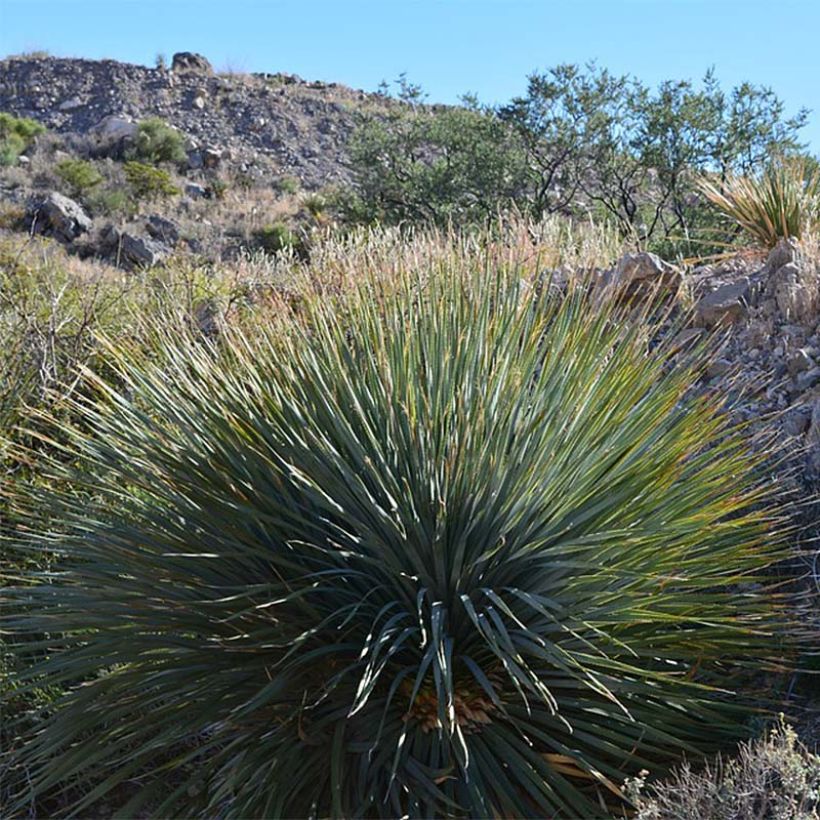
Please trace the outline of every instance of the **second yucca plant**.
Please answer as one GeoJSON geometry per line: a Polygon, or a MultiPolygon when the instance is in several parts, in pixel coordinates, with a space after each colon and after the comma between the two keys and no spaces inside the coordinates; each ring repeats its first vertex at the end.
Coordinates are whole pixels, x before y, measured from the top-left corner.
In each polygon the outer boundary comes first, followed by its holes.
{"type": "Polygon", "coordinates": [[[799,239],[816,226],[820,215],[820,170],[801,160],[778,159],[772,162],[757,176],[731,177],[721,185],[709,180],[702,181],[699,186],[705,195],[718,209],[735,222],[755,242],[765,248],[773,248],[780,239],[789,238],[799,239]]]}
{"type": "Polygon", "coordinates": [[[17,759],[33,785],[18,796],[20,809],[35,796],[66,785],[75,814],[131,778],[142,785],[137,799],[117,813],[126,816],[147,799],[154,814],[248,817],[602,816],[621,799],[618,786],[628,774],[711,749],[743,734],[743,714],[730,696],[733,671],[745,664],[758,668],[776,656],[777,603],[765,592],[767,568],[781,556],[782,537],[744,442],[710,400],[687,397],[697,367],[684,361],[669,370],[671,349],[648,352],[647,329],[576,291],[557,299],[548,287],[524,286],[515,272],[470,273],[452,260],[423,282],[408,279],[390,287],[371,280],[335,304],[308,298],[295,321],[223,341],[221,349],[173,336],[161,366],[119,364],[127,389],[118,391],[96,380],[97,401],[80,405],[81,426],[68,431],[74,485],[46,499],[52,522],[40,545],[65,552],[64,572],[15,593],[27,613],[6,624],[25,650],[47,653],[30,678],[72,687],[17,759]]]}

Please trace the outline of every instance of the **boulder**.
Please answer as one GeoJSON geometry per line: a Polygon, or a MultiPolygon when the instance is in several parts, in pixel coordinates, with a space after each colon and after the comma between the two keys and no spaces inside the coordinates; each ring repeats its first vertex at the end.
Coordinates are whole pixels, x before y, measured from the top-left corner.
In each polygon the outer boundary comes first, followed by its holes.
{"type": "Polygon", "coordinates": [[[695,319],[697,324],[706,327],[714,327],[721,324],[732,324],[748,316],[748,306],[751,290],[750,281],[746,276],[738,281],[721,285],[715,290],[705,295],[698,303],[695,310],[695,319]]]}
{"type": "Polygon", "coordinates": [[[79,204],[70,198],[56,192],[51,192],[43,199],[36,199],[30,202],[27,211],[27,215],[32,232],[48,236],[52,236],[62,242],[70,243],[80,235],[89,231],[92,225],[92,220],[79,204]]]}
{"type": "Polygon", "coordinates": [[[817,398],[813,405],[810,421],[808,425],[808,442],[814,445],[820,444],[820,398],[817,398]]]}
{"type": "Polygon", "coordinates": [[[100,141],[109,142],[117,142],[127,139],[131,139],[136,136],[138,129],[138,124],[124,117],[111,115],[106,117],[90,128],[89,133],[100,141]]]}
{"type": "Polygon", "coordinates": [[[185,185],[184,191],[185,195],[193,199],[206,198],[210,198],[210,193],[207,187],[196,183],[190,183],[185,185]]]}
{"type": "Polygon", "coordinates": [[[791,238],[779,240],[776,246],[770,251],[763,268],[764,272],[770,275],[785,265],[798,260],[800,254],[797,240],[791,238]]]}
{"type": "Polygon", "coordinates": [[[178,225],[173,221],[156,214],[152,214],[146,220],[145,227],[150,237],[162,243],[172,247],[176,246],[180,238],[178,225]]]}
{"type": "Polygon", "coordinates": [[[606,272],[599,281],[606,287],[616,289],[628,298],[643,295],[648,295],[659,291],[676,292],[680,286],[682,279],[679,269],[652,253],[644,252],[626,254],[618,260],[615,270],[606,272]]]}
{"type": "Polygon", "coordinates": [[[110,224],[103,233],[100,250],[117,264],[129,269],[144,268],[152,267],[164,261],[171,254],[171,249],[160,241],[118,229],[110,224]]]}
{"type": "Polygon", "coordinates": [[[205,57],[199,54],[190,52],[180,52],[174,54],[172,58],[171,70],[175,72],[186,72],[211,74],[213,71],[211,64],[205,57]]]}
{"type": "Polygon", "coordinates": [[[781,314],[790,321],[807,321],[812,319],[818,308],[818,284],[816,276],[804,267],[799,266],[797,262],[791,261],[781,266],[770,275],[767,290],[772,294],[781,314]]]}

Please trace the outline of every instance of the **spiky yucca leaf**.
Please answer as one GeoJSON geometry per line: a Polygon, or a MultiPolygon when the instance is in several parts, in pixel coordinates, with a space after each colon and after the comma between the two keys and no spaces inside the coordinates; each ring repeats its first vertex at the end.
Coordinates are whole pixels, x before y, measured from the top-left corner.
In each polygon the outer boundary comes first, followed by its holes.
{"type": "Polygon", "coordinates": [[[559,300],[505,272],[474,274],[452,266],[421,282],[405,281],[390,289],[373,280],[334,308],[318,298],[302,305],[302,321],[225,341],[222,351],[182,337],[168,338],[168,362],[154,368],[119,362],[129,385],[120,393],[98,379],[99,401],[81,406],[83,429],[70,432],[75,463],[74,489],[47,501],[67,536],[40,535],[41,545],[67,553],[63,573],[17,594],[28,613],[6,625],[29,640],[38,633],[49,655],[31,675],[75,686],[21,753],[36,794],[65,787],[78,814],[127,779],[137,777],[156,814],[240,817],[473,816],[601,816],[626,774],[717,746],[742,733],[743,712],[726,693],[736,664],[756,666],[776,654],[777,603],[764,591],[763,575],[781,555],[781,539],[744,443],[710,401],[686,398],[696,372],[685,362],[670,370],[667,348],[648,354],[647,328],[576,292],[559,300]],[[71,785],[92,777],[94,786],[72,793],[71,785]]]}
{"type": "Polygon", "coordinates": [[[781,238],[799,238],[816,225],[820,214],[820,172],[799,160],[778,160],[773,162],[758,176],[731,177],[721,186],[709,180],[701,180],[699,187],[708,199],[730,218],[757,243],[767,248],[773,248],[781,238]]]}

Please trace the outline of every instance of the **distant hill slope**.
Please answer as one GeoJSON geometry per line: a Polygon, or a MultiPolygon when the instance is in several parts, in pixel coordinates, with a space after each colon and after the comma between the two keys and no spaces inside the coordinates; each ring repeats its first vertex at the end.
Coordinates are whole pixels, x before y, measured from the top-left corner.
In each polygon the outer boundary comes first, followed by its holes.
{"type": "Polygon", "coordinates": [[[346,146],[354,127],[357,108],[386,105],[385,98],[332,83],[308,82],[288,74],[215,74],[205,58],[184,53],[175,56],[172,68],[153,68],[114,61],[32,56],[10,57],[0,62],[0,111],[33,118],[59,133],[85,133],[107,116],[122,116],[136,120],[157,115],[204,145],[211,144],[228,151],[233,164],[260,163],[277,173],[297,176],[308,189],[347,179],[346,146]]]}

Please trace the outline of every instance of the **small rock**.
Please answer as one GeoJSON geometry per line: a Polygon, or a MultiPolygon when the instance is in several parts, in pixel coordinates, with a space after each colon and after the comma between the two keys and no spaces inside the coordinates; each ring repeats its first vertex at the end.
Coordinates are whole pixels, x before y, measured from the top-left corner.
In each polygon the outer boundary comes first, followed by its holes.
{"type": "Polygon", "coordinates": [[[814,403],[811,414],[808,433],[808,441],[813,444],[817,444],[820,443],[820,397],[814,403]]]}
{"type": "Polygon", "coordinates": [[[748,315],[748,300],[750,292],[750,283],[748,278],[744,277],[738,281],[722,285],[712,292],[705,295],[696,306],[695,317],[698,324],[708,327],[712,327],[722,324],[733,324],[748,315]]]}
{"type": "Polygon", "coordinates": [[[643,292],[649,293],[654,288],[675,292],[680,286],[682,279],[680,271],[674,266],[652,253],[646,252],[624,254],[619,260],[614,271],[605,275],[603,279],[604,284],[626,289],[627,295],[631,296],[643,292]]]}
{"type": "Polygon", "coordinates": [[[784,265],[773,274],[769,284],[769,288],[773,294],[779,310],[787,319],[802,321],[812,318],[817,307],[816,282],[812,282],[795,262],[791,262],[784,265]]]}
{"type": "Polygon", "coordinates": [[[810,408],[802,407],[791,410],[784,416],[782,424],[782,429],[784,433],[790,436],[799,436],[806,432],[810,426],[812,413],[810,408]]]}
{"type": "Polygon", "coordinates": [[[221,162],[223,155],[223,151],[217,147],[211,146],[206,146],[201,150],[203,167],[210,169],[216,168],[221,162]]]}
{"type": "Polygon", "coordinates": [[[801,372],[808,370],[813,366],[814,362],[805,349],[799,348],[789,354],[786,361],[788,371],[793,377],[801,372]]]}
{"type": "Polygon", "coordinates": [[[709,364],[706,372],[708,377],[712,378],[726,375],[732,368],[732,363],[727,359],[723,358],[719,358],[709,364]]]}
{"type": "Polygon", "coordinates": [[[205,100],[202,96],[198,96],[194,98],[193,103],[194,108],[199,110],[203,110],[206,105],[205,100]]]}
{"type": "Polygon", "coordinates": [[[159,215],[154,214],[149,216],[146,221],[145,226],[148,233],[152,238],[157,240],[172,247],[176,246],[179,240],[179,227],[175,222],[159,215]]]}
{"type": "Polygon", "coordinates": [[[804,391],[809,389],[820,383],[820,367],[814,367],[809,370],[798,374],[796,378],[796,385],[799,390],[804,391]]]}
{"type": "Polygon", "coordinates": [[[787,264],[794,262],[799,257],[799,248],[796,240],[790,238],[779,240],[776,246],[770,252],[764,265],[764,271],[770,275],[787,264]]]}
{"type": "Polygon", "coordinates": [[[185,194],[193,199],[206,198],[210,198],[209,190],[205,186],[195,183],[190,183],[185,185],[184,192],[185,194]]]}
{"type": "Polygon", "coordinates": [[[83,106],[83,102],[80,98],[75,96],[68,99],[59,104],[57,107],[59,111],[69,111],[74,110],[83,106]]]}

